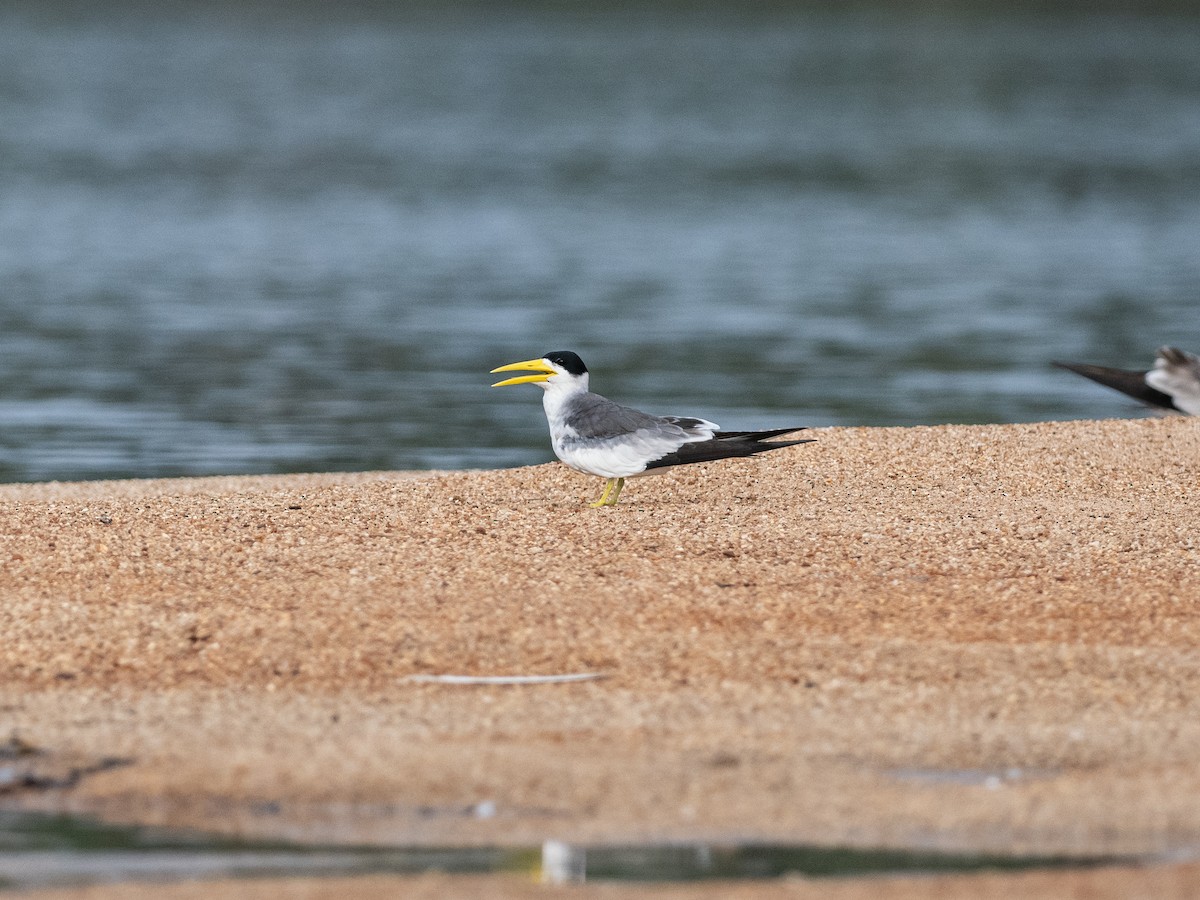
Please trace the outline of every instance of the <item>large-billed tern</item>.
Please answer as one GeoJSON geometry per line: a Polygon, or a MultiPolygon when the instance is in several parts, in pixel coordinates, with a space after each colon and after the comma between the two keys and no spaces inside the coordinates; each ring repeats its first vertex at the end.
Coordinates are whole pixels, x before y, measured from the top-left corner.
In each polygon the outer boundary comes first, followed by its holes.
{"type": "Polygon", "coordinates": [[[553,351],[540,358],[513,363],[492,370],[492,374],[513,371],[534,373],[503,379],[492,387],[532,383],[541,387],[554,452],[563,463],[578,471],[607,479],[603,494],[591,507],[616,506],[626,478],[654,474],[674,466],[747,456],[811,441],[807,439],[765,442],[771,438],[801,430],[796,428],[743,432],[722,432],[715,423],[694,417],[656,416],[617,404],[589,390],[589,372],[580,357],[572,351],[553,351]]]}
{"type": "Polygon", "coordinates": [[[1075,372],[1103,385],[1120,391],[1154,408],[1200,416],[1200,357],[1173,347],[1163,347],[1158,350],[1153,368],[1146,370],[1130,370],[1083,364],[1055,362],[1056,366],[1075,372]]]}

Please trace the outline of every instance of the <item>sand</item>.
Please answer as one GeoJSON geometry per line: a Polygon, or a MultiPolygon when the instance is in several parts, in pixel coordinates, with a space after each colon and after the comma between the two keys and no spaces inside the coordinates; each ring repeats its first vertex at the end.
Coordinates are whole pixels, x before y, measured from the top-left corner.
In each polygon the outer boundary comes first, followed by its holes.
{"type": "MultiPolygon", "coordinates": [[[[1014,425],[814,430],[817,441],[750,460],[695,466],[629,483],[617,508],[588,509],[602,483],[553,464],[506,471],[198,479],[0,486],[0,737],[39,750],[19,763],[44,776],[43,787],[0,792],[3,806],[76,811],[110,819],[334,843],[533,844],[549,838],[580,842],[759,841],[1137,857],[1143,867],[1069,873],[957,876],[921,880],[921,897],[1013,890],[1075,896],[1172,896],[1200,892],[1195,858],[1200,847],[1200,422],[1169,418],[1014,425]],[[585,672],[604,676],[591,682],[511,686],[441,685],[409,680],[415,674],[523,675],[585,672]]],[[[873,896],[881,882],[833,881],[663,889],[663,896],[873,896]]],[[[617,884],[546,890],[514,875],[482,880],[494,896],[626,896],[617,884]]],[[[357,881],[353,897],[405,890],[455,893],[469,882],[432,877],[357,881]]],[[[279,881],[276,896],[348,896],[344,883],[279,881]]],[[[262,884],[204,885],[208,897],[255,897],[262,884]]],[[[125,885],[52,896],[138,896],[125,885]]],[[[185,884],[154,896],[193,897],[185,884]]]]}

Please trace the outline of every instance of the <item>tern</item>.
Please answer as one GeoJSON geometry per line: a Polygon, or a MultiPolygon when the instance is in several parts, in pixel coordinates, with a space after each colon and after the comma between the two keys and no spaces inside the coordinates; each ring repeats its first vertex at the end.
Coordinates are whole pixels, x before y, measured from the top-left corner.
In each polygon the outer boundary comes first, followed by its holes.
{"type": "Polygon", "coordinates": [[[676,416],[655,416],[618,404],[589,391],[589,371],[577,354],[570,351],[553,351],[540,358],[508,364],[492,370],[492,374],[516,371],[533,372],[499,381],[493,387],[534,383],[543,389],[543,404],[556,457],[572,469],[607,479],[602,495],[591,507],[616,506],[626,478],[655,474],[669,467],[752,455],[812,441],[808,439],[769,442],[765,440],[804,429],[794,428],[740,432],[721,431],[717,424],[700,418],[676,416]]]}
{"type": "Polygon", "coordinates": [[[1154,408],[1200,416],[1200,356],[1168,346],[1159,349],[1153,368],[1145,371],[1114,368],[1083,364],[1055,362],[1056,366],[1075,372],[1103,385],[1120,391],[1154,408]]]}

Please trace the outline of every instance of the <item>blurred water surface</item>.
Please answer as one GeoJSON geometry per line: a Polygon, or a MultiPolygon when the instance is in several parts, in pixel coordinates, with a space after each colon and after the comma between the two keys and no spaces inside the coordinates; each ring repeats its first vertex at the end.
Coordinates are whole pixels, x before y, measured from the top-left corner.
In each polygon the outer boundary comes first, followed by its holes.
{"type": "Polygon", "coordinates": [[[550,459],[536,387],[490,390],[489,368],[554,349],[576,349],[590,365],[597,390],[651,411],[699,414],[734,429],[783,425],[993,422],[1135,414],[1119,396],[1047,366],[1055,357],[1138,367],[1164,342],[1200,350],[1200,15],[1177,10],[1102,15],[947,4],[898,11],[895,4],[434,4],[38,4],[0,1],[0,479],[25,480],[258,472],[507,466],[550,459]]]}

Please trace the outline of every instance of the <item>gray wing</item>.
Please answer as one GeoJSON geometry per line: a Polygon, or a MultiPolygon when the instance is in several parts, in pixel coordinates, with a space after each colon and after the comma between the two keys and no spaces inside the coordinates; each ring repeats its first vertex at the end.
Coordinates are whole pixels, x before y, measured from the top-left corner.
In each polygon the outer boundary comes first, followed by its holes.
{"type": "Polygon", "coordinates": [[[709,439],[718,428],[715,424],[699,418],[671,416],[654,416],[629,407],[622,406],[596,394],[589,393],[581,396],[571,403],[564,417],[564,424],[574,430],[578,438],[585,441],[604,441],[638,434],[646,438],[660,438],[677,445],[691,441],[709,439]]]}

